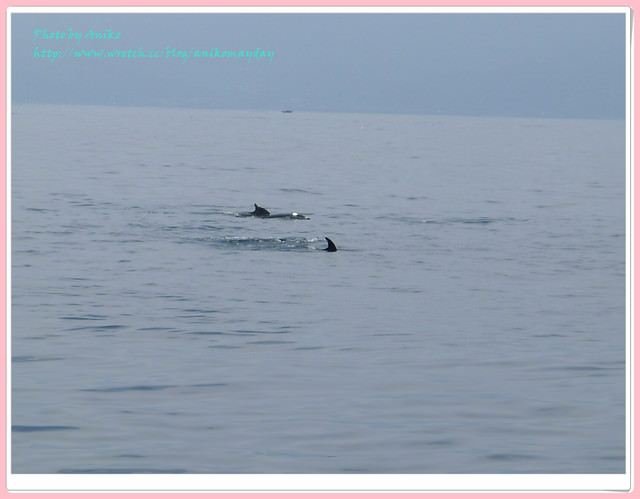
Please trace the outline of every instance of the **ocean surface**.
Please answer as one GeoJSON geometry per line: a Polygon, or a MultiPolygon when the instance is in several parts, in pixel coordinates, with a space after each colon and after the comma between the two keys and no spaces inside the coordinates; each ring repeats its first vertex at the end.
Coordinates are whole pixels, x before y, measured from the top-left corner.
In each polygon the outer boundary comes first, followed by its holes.
{"type": "Polygon", "coordinates": [[[624,122],[394,115],[15,105],[12,112],[11,226],[11,463],[13,473],[330,473],[334,474],[559,473],[625,473],[625,129],[624,122]],[[274,213],[298,212],[310,220],[242,218],[237,214],[253,210],[254,202],[274,213]],[[326,235],[338,245],[337,253],[324,252],[326,235]]]}

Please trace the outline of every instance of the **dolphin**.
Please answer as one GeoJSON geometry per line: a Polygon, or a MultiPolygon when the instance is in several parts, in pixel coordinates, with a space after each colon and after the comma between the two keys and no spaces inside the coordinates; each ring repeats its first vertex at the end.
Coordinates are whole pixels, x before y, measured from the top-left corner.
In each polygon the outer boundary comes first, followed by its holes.
{"type": "Polygon", "coordinates": [[[325,251],[330,252],[335,252],[337,251],[337,247],[335,245],[332,240],[327,237],[324,238],[327,240],[328,246],[329,247],[325,248],[325,251]]]}
{"type": "Polygon", "coordinates": [[[254,212],[244,212],[239,214],[238,216],[247,217],[251,216],[259,218],[285,218],[292,219],[309,220],[310,218],[304,215],[299,214],[296,212],[275,214],[271,214],[268,210],[254,203],[254,212]]]}

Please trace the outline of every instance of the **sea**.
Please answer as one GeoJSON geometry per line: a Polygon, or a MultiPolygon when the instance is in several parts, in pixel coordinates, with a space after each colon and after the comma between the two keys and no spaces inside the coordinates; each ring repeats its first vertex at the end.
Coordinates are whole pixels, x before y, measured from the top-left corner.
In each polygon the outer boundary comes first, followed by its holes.
{"type": "Polygon", "coordinates": [[[621,121],[155,108],[15,105],[11,114],[10,465],[13,474],[617,474],[625,473],[626,287],[625,123],[621,121]],[[254,202],[274,213],[300,213],[309,219],[239,217],[254,209],[254,202]],[[338,252],[326,252],[326,236],[336,243],[338,252]]]}

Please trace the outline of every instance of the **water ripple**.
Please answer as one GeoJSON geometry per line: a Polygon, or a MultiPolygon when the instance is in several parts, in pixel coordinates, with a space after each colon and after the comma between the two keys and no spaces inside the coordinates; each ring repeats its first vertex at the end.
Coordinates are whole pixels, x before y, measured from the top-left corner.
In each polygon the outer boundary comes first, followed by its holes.
{"type": "Polygon", "coordinates": [[[77,430],[81,428],[74,426],[52,425],[34,426],[36,425],[12,425],[12,432],[20,432],[24,433],[33,432],[61,431],[72,430],[77,430]]]}
{"type": "Polygon", "coordinates": [[[183,385],[142,385],[124,386],[80,389],[79,391],[97,393],[106,393],[137,392],[159,391],[171,389],[194,388],[203,388],[224,387],[228,385],[225,383],[215,382],[217,383],[202,383],[183,385]]]}
{"type": "Polygon", "coordinates": [[[73,468],[63,469],[58,470],[58,473],[65,474],[180,474],[187,473],[187,470],[178,468],[174,469],[138,468],[81,468],[77,469],[73,468]]]}

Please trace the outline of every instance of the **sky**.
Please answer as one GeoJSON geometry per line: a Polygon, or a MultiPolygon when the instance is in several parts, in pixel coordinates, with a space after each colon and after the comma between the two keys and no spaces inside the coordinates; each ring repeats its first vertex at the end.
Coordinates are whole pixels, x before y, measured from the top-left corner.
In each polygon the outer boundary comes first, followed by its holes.
{"type": "Polygon", "coordinates": [[[623,14],[344,14],[47,14],[11,14],[11,67],[13,103],[86,104],[122,106],[160,106],[235,109],[434,114],[443,115],[535,117],[595,119],[623,119],[625,115],[625,18],[623,14]],[[226,50],[246,57],[220,57],[226,50]],[[246,58],[257,50],[261,58],[246,58]],[[204,57],[205,51],[219,57],[204,57]]]}

